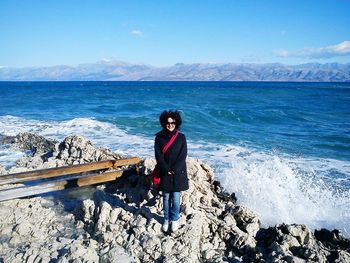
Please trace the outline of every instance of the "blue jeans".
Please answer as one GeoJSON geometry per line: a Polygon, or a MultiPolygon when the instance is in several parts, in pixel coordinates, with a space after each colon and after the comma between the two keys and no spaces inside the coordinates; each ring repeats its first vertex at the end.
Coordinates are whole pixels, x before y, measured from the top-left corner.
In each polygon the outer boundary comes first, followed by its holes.
{"type": "Polygon", "coordinates": [[[163,204],[164,218],[165,220],[176,221],[179,219],[180,205],[180,192],[163,192],[163,204]]]}

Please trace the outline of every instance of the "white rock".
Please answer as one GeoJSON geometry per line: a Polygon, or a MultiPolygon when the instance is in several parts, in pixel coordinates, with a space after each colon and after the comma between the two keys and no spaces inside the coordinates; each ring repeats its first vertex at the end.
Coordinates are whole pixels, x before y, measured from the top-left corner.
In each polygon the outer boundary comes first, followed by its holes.
{"type": "Polygon", "coordinates": [[[233,211],[232,211],[236,220],[237,224],[237,226],[247,233],[251,236],[255,237],[256,233],[260,230],[261,222],[257,215],[252,211],[248,208],[244,206],[236,206],[233,211]]]}
{"type": "Polygon", "coordinates": [[[338,263],[343,263],[350,262],[350,253],[347,252],[342,250],[343,251],[339,251],[339,256],[335,261],[336,263],[340,262],[338,263]]]}
{"type": "Polygon", "coordinates": [[[140,262],[137,260],[126,252],[121,246],[113,246],[108,252],[108,253],[101,258],[101,261],[105,263],[123,263],[140,262]]]}
{"type": "Polygon", "coordinates": [[[291,235],[298,239],[298,240],[301,245],[308,244],[306,245],[311,246],[315,245],[316,241],[313,236],[312,232],[304,225],[299,225],[293,224],[287,226],[287,229],[291,235]]]}
{"type": "Polygon", "coordinates": [[[94,218],[95,204],[93,200],[89,199],[85,200],[84,200],[82,204],[83,218],[85,222],[88,222],[94,218]]]}
{"type": "Polygon", "coordinates": [[[162,251],[164,255],[172,254],[171,253],[173,248],[175,244],[175,242],[171,237],[167,237],[162,243],[162,251]]]}

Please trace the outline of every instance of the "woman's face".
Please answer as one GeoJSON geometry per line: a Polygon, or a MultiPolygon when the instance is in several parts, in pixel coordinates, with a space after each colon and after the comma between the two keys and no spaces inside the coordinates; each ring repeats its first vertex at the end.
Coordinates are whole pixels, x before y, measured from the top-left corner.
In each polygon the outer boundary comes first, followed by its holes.
{"type": "Polygon", "coordinates": [[[173,118],[169,117],[167,120],[166,127],[167,130],[171,132],[175,129],[176,125],[175,124],[175,120],[173,118]]]}

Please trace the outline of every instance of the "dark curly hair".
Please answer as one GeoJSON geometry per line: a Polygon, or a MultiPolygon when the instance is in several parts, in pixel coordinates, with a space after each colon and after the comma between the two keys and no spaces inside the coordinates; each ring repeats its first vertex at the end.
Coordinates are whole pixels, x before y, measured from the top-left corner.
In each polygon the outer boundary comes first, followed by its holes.
{"type": "Polygon", "coordinates": [[[159,119],[161,125],[165,130],[168,119],[169,118],[171,118],[175,120],[175,124],[177,129],[179,129],[182,123],[182,119],[180,115],[180,112],[176,110],[177,111],[168,110],[170,111],[163,111],[160,116],[159,119]]]}

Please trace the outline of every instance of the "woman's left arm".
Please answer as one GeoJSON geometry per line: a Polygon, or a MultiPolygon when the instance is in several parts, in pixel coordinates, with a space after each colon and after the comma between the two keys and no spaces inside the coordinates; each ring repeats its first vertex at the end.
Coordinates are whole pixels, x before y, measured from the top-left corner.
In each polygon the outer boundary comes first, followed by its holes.
{"type": "Polygon", "coordinates": [[[185,163],[187,155],[187,144],[185,135],[181,135],[182,143],[180,151],[175,161],[172,165],[171,170],[175,172],[175,173],[180,171],[183,167],[184,162],[185,163]]]}

